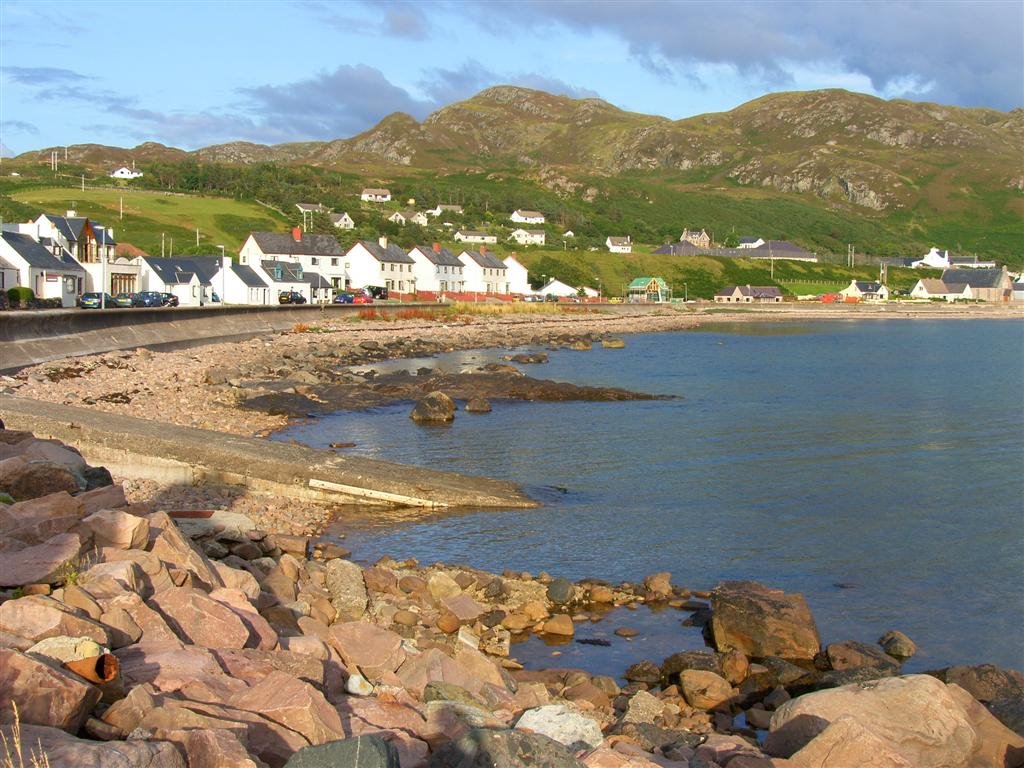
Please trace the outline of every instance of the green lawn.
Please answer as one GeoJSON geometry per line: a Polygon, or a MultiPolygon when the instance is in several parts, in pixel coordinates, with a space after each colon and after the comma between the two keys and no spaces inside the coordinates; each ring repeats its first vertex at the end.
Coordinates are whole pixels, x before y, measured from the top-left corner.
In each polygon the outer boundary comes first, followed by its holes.
{"type": "Polygon", "coordinates": [[[238,201],[229,198],[171,194],[135,190],[46,188],[14,192],[11,196],[14,200],[47,213],[63,215],[70,210],[113,228],[116,241],[130,243],[152,254],[160,254],[162,235],[166,254],[170,255],[171,243],[176,254],[196,247],[196,228],[199,232],[199,246],[205,253],[218,253],[217,245],[225,245],[227,253],[237,252],[251,230],[283,231],[289,223],[277,213],[255,203],[238,201]],[[123,219],[120,213],[123,201],[123,219]]]}

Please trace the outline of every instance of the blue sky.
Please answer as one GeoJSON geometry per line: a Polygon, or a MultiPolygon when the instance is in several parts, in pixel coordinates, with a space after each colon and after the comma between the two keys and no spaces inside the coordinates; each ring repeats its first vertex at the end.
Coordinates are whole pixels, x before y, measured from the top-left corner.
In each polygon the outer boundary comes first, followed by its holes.
{"type": "Polygon", "coordinates": [[[291,2],[64,2],[0,0],[0,149],[9,154],[67,144],[94,143],[131,147],[148,140],[188,149],[237,140],[271,143],[346,138],[369,128],[390,112],[405,111],[420,120],[437,108],[497,84],[518,84],[573,96],[598,96],[624,109],[676,118],[729,109],[773,91],[839,87],[876,95],[1006,110],[1024,105],[1024,2],[657,2],[431,1],[345,2],[298,0],[291,2]]]}

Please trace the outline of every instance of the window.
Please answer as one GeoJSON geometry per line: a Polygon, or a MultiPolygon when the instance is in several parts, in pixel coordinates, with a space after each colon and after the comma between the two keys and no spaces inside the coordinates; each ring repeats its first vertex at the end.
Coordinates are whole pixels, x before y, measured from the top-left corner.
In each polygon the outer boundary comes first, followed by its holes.
{"type": "Polygon", "coordinates": [[[283,279],[283,268],[279,265],[274,266],[274,274],[275,280],[279,281],[283,279]]]}
{"type": "Polygon", "coordinates": [[[390,271],[394,272],[395,270],[395,264],[393,263],[392,262],[390,271]]]}
{"type": "Polygon", "coordinates": [[[311,265],[318,265],[319,263],[318,257],[311,257],[310,261],[311,265]]]}
{"type": "Polygon", "coordinates": [[[339,260],[338,258],[332,258],[331,261],[331,266],[338,266],[339,260]]]}

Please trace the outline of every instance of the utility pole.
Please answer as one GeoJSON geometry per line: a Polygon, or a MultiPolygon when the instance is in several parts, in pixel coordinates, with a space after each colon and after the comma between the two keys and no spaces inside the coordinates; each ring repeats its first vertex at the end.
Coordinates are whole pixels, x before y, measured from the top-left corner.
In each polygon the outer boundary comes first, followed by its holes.
{"type": "Polygon", "coordinates": [[[119,220],[123,220],[123,196],[120,197],[119,212],[119,220]]]}
{"type": "Polygon", "coordinates": [[[81,190],[84,191],[85,189],[85,183],[84,174],[82,174],[81,177],[81,190]]]}
{"type": "Polygon", "coordinates": [[[165,257],[165,233],[161,233],[161,258],[165,257]]]}
{"type": "Polygon", "coordinates": [[[848,244],[847,261],[847,266],[852,268],[855,264],[855,246],[852,244],[848,244]]]}
{"type": "Polygon", "coordinates": [[[200,244],[200,231],[198,227],[196,229],[196,246],[198,247],[200,244]]]}

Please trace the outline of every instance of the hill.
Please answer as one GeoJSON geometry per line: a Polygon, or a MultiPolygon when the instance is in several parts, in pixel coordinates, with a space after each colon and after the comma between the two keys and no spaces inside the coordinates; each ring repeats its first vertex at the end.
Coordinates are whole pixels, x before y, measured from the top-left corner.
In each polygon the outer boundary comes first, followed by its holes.
{"type": "MultiPolygon", "coordinates": [[[[145,186],[265,199],[283,208],[303,197],[344,209],[363,183],[390,185],[401,195],[432,203],[438,200],[478,201],[486,213],[492,204],[541,208],[569,226],[608,226],[607,234],[631,232],[657,243],[689,226],[794,239],[812,250],[841,252],[850,241],[873,253],[914,255],[933,245],[1020,264],[1024,209],[1024,110],[1003,112],[879,98],[838,90],[770,94],[730,111],[679,120],[627,112],[598,99],[577,99],[502,85],[436,111],[421,122],[396,112],[371,129],[350,139],[265,146],[238,142],[186,152],[151,143],[129,150],[86,145],[68,148],[68,164],[94,173],[132,159],[146,171],[145,186]],[[286,186],[290,198],[267,187],[286,186]]],[[[49,163],[50,149],[17,157],[15,168],[49,163]]]]}

